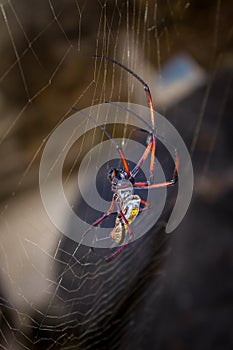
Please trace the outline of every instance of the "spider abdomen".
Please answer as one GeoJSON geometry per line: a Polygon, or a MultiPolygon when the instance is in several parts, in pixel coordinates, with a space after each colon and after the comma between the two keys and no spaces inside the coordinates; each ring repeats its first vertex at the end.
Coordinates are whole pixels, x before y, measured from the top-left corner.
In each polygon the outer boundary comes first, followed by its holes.
{"type": "Polygon", "coordinates": [[[134,221],[137,216],[139,212],[140,202],[141,200],[139,196],[137,195],[130,195],[125,201],[123,206],[125,218],[126,218],[129,224],[130,224],[134,221]]]}
{"type": "MultiPolygon", "coordinates": [[[[123,213],[129,225],[134,221],[139,213],[141,198],[137,195],[130,195],[123,201],[122,205],[123,213]]],[[[122,244],[124,242],[126,234],[128,230],[127,224],[123,222],[122,217],[118,216],[117,217],[115,222],[115,226],[111,233],[111,236],[114,241],[118,244],[122,244]]]]}

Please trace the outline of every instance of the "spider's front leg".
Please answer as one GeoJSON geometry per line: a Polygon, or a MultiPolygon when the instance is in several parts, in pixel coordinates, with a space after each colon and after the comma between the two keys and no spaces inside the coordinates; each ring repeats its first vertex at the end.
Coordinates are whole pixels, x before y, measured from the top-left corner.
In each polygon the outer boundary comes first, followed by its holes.
{"type": "Polygon", "coordinates": [[[151,151],[150,169],[149,178],[150,185],[151,184],[152,184],[154,180],[154,160],[155,156],[156,144],[155,136],[153,133],[149,133],[148,137],[147,138],[147,146],[142,156],[134,168],[131,172],[131,175],[134,179],[135,177],[145,161],[148,157],[151,151]]]}
{"type": "Polygon", "coordinates": [[[135,182],[133,186],[138,189],[145,189],[156,188],[167,187],[173,185],[177,182],[178,178],[178,172],[179,164],[180,160],[178,152],[176,155],[176,161],[174,170],[172,179],[168,181],[162,182],[163,183],[150,184],[150,182],[135,182]]]}
{"type": "Polygon", "coordinates": [[[150,169],[149,178],[150,184],[153,184],[154,180],[154,169],[155,159],[156,143],[155,135],[153,133],[151,136],[151,142],[150,140],[151,146],[151,152],[150,169]]]}

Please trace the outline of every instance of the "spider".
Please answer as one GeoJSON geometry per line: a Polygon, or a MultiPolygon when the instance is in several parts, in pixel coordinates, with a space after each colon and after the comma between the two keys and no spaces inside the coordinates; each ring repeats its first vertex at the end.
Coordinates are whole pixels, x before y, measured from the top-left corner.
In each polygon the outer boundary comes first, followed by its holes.
{"type": "Polygon", "coordinates": [[[148,133],[146,149],[132,170],[130,170],[124,153],[120,145],[111,136],[104,127],[96,124],[95,119],[90,116],[89,117],[104,133],[107,137],[114,145],[120,156],[123,167],[121,168],[111,168],[108,172],[107,176],[111,184],[111,190],[113,193],[111,204],[108,210],[98,219],[92,223],[91,227],[96,227],[99,225],[113,213],[115,206],[117,210],[116,214],[115,225],[110,234],[113,241],[120,246],[114,253],[104,259],[108,262],[117,257],[129,244],[133,237],[133,231],[131,227],[132,222],[136,219],[139,213],[151,207],[149,203],[145,201],[138,195],[134,193],[134,189],[148,189],[166,187],[173,185],[177,182],[178,176],[179,156],[176,151],[176,160],[172,179],[161,183],[154,183],[154,163],[156,151],[155,123],[153,102],[149,86],[144,82],[145,81],[130,69],[112,58],[104,56],[94,56],[94,57],[107,60],[117,65],[126,71],[134,77],[143,85],[150,111],[151,126],[150,131],[144,130],[148,133]],[[145,161],[150,156],[149,180],[145,182],[136,182],[135,178],[145,161]],[[140,209],[140,205],[144,205],[144,208],[140,209]],[[126,241],[127,233],[129,237],[126,241]]]}

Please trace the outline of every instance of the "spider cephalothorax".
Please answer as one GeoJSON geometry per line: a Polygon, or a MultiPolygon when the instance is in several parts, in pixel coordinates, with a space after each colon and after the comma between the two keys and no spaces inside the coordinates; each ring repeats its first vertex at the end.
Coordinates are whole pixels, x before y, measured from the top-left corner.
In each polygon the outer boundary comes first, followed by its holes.
{"type": "Polygon", "coordinates": [[[128,177],[127,173],[122,169],[115,168],[111,168],[109,172],[108,173],[108,177],[112,183],[113,182],[119,180],[127,179],[128,177]]]}
{"type": "Polygon", "coordinates": [[[130,181],[131,184],[133,185],[135,181],[135,179],[130,173],[130,176],[128,175],[126,171],[121,168],[111,168],[109,172],[108,173],[108,177],[111,182],[113,186],[118,184],[120,180],[122,183],[124,179],[125,180],[130,181]]]}

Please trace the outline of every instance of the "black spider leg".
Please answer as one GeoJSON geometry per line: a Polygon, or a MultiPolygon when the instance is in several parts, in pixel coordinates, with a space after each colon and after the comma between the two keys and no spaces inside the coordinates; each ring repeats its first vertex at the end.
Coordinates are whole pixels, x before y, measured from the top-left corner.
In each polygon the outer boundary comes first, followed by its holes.
{"type": "MultiPolygon", "coordinates": [[[[154,131],[150,124],[139,115],[137,113],[126,107],[120,103],[109,101],[104,102],[111,105],[112,105],[125,111],[136,117],[136,119],[140,120],[143,123],[151,130],[149,132],[148,130],[141,128],[137,128],[135,129],[144,132],[148,134],[148,136],[152,134],[154,131]]],[[[160,140],[166,141],[165,142],[165,143],[173,148],[175,154],[177,153],[177,149],[171,144],[169,143],[167,139],[158,133],[156,129],[155,132],[156,130],[155,136],[160,140]]]]}
{"type": "Polygon", "coordinates": [[[145,132],[148,134],[147,143],[147,147],[142,156],[131,172],[131,177],[135,179],[135,178],[137,174],[141,168],[144,162],[147,158],[149,154],[152,149],[152,143],[154,132],[154,131],[150,124],[148,123],[141,117],[136,113],[133,111],[125,107],[120,105],[120,104],[109,101],[104,103],[109,103],[109,104],[121,109],[133,115],[139,120],[145,124],[151,131],[150,133],[148,130],[142,129],[137,129],[145,132]]]}
{"type": "MultiPolygon", "coordinates": [[[[149,128],[151,132],[145,129],[140,128],[136,129],[139,130],[148,134],[148,138],[154,131],[149,123],[147,122],[140,116],[135,112],[124,106],[119,103],[109,101],[104,103],[109,103],[109,104],[121,109],[131,114],[136,117],[136,118],[142,122],[149,128]]],[[[161,140],[165,141],[165,145],[166,144],[173,148],[174,154],[176,159],[175,164],[175,165],[173,176],[173,180],[174,178],[176,179],[175,182],[177,182],[178,173],[179,159],[179,154],[176,148],[171,144],[162,136],[160,134],[156,133],[158,139],[161,140]]],[[[133,178],[134,177],[137,175],[135,174],[134,176],[136,166],[135,167],[131,172],[133,178]]],[[[140,169],[139,167],[138,171],[140,169]]]]}
{"type": "MultiPolygon", "coordinates": [[[[123,110],[124,111],[129,113],[134,116],[143,123],[151,130],[149,132],[148,130],[141,128],[136,128],[136,130],[141,130],[139,131],[145,132],[149,135],[154,132],[154,131],[150,124],[139,115],[137,113],[118,102],[107,101],[104,103],[109,104],[115,106],[115,107],[123,110]]],[[[172,147],[173,147],[174,151],[177,151],[175,147],[171,144],[169,143],[167,139],[158,133],[156,129],[155,132],[155,136],[160,140],[164,140],[166,144],[172,147]]]]}
{"type": "Polygon", "coordinates": [[[155,128],[154,110],[152,97],[151,94],[150,89],[147,83],[133,71],[119,62],[109,57],[102,55],[95,55],[92,57],[100,59],[105,59],[105,60],[115,64],[126,71],[137,79],[143,86],[145,92],[149,107],[150,111],[151,123],[153,131],[153,132],[151,136],[151,149],[150,168],[150,172],[149,179],[150,183],[153,183],[154,179],[154,164],[155,164],[154,160],[156,151],[156,147],[155,128]]]}
{"type": "Polygon", "coordinates": [[[135,112],[128,108],[122,105],[121,103],[109,101],[105,101],[106,104],[109,104],[121,109],[124,111],[129,113],[134,116],[148,127],[149,130],[150,128],[150,132],[146,130],[142,129],[140,130],[143,130],[147,132],[149,134],[154,132],[154,131],[150,124],[135,112]]]}
{"type": "Polygon", "coordinates": [[[129,178],[131,177],[130,172],[128,164],[126,158],[122,149],[119,144],[115,141],[103,126],[97,124],[96,120],[90,115],[85,113],[81,110],[76,109],[75,107],[72,107],[72,110],[78,112],[83,115],[87,118],[91,120],[95,126],[99,128],[107,137],[110,140],[117,150],[123,163],[124,169],[128,177],[129,178]]]}

